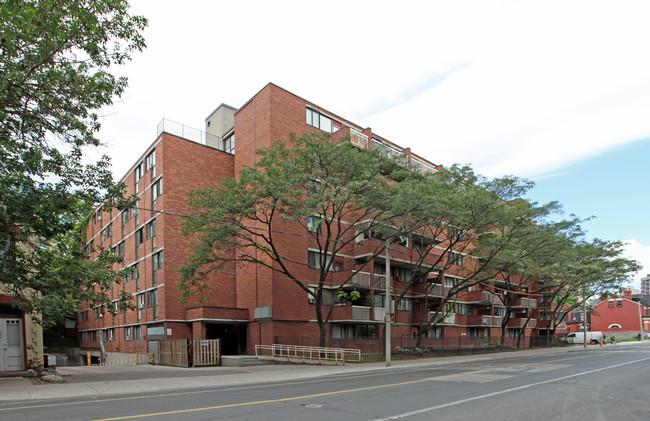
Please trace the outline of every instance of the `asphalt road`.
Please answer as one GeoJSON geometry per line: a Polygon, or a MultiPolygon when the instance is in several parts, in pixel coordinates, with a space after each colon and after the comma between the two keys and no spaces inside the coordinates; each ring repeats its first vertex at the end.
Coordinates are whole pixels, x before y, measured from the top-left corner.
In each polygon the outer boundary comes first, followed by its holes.
{"type": "Polygon", "coordinates": [[[432,366],[360,372],[299,381],[155,394],[59,400],[11,404],[0,407],[0,420],[105,420],[112,419],[175,420],[379,420],[392,419],[423,420],[650,420],[650,343],[617,347],[595,348],[581,352],[545,356],[492,359],[442,366],[432,366]]]}

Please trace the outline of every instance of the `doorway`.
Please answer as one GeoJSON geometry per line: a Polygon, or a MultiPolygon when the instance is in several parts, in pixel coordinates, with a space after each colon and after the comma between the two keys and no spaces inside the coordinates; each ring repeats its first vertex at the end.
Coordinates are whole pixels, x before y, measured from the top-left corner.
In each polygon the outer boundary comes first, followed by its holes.
{"type": "Polygon", "coordinates": [[[21,319],[0,319],[0,372],[6,372],[21,371],[25,369],[24,361],[25,363],[23,332],[23,323],[21,319]]]}
{"type": "Polygon", "coordinates": [[[230,324],[212,324],[208,323],[206,326],[206,339],[221,339],[221,355],[240,355],[245,353],[246,347],[246,325],[230,324]]]}

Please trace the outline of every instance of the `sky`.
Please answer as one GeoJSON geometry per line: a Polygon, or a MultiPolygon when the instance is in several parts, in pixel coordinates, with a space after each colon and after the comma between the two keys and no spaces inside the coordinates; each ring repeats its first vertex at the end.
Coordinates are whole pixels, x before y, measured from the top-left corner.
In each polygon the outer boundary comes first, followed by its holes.
{"type": "Polygon", "coordinates": [[[647,169],[650,156],[650,57],[648,53],[650,1],[602,1],[360,1],[190,1],[132,0],[132,13],[145,15],[151,22],[144,33],[148,47],[128,64],[112,71],[130,78],[128,91],[110,107],[101,110],[103,147],[98,152],[111,156],[115,175],[119,179],[155,139],[157,125],[163,117],[203,131],[205,118],[222,102],[238,108],[270,81],[350,121],[355,122],[437,164],[470,163],[477,172],[489,177],[516,175],[537,183],[527,198],[538,202],[559,201],[567,214],[593,218],[583,224],[589,238],[625,241],[627,255],[644,265],[631,284],[638,287],[640,277],[650,273],[650,184],[647,169]]]}

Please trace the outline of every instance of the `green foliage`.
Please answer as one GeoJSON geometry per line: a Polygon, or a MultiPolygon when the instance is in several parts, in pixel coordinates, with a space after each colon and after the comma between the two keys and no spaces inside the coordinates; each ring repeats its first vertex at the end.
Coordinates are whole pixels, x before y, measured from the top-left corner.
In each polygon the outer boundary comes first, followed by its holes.
{"type": "Polygon", "coordinates": [[[70,296],[85,275],[92,279],[95,268],[111,269],[99,262],[94,269],[80,263],[82,253],[74,243],[85,240],[69,233],[88,214],[91,204],[104,200],[109,207],[121,200],[122,186],[114,184],[106,155],[94,163],[88,163],[84,152],[101,144],[96,134],[100,127],[96,110],[112,103],[114,97],[123,94],[127,80],[108,73],[109,66],[129,61],[132,54],[145,46],[141,32],[148,22],[142,17],[129,15],[127,1],[54,0],[28,1],[9,0],[0,2],[0,177],[0,282],[8,285],[18,302],[25,299],[40,300],[34,307],[43,311],[48,321],[57,308],[62,312],[69,312],[79,300],[70,296]],[[41,294],[36,299],[32,290],[41,294]]]}

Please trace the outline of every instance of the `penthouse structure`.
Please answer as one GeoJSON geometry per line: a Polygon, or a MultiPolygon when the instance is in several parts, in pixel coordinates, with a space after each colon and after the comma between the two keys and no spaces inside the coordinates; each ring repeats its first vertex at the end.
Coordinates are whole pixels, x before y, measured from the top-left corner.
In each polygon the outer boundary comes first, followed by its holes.
{"type": "MultiPolygon", "coordinates": [[[[361,148],[380,148],[388,155],[402,157],[403,162],[424,172],[439,171],[439,166],[380,136],[273,84],[268,84],[239,109],[222,104],[207,119],[204,133],[163,119],[159,125],[157,138],[134,163],[122,180],[127,185],[127,194],[138,195],[138,205],[129,211],[97,210],[86,226],[88,246],[113,247],[132,271],[112,293],[116,300],[121,289],[134,296],[136,309],[121,311],[118,302],[114,301],[115,315],[100,307],[83,309],[79,317],[82,349],[97,350],[101,336],[107,351],[119,353],[156,352],[158,341],[173,339],[222,339],[223,354],[251,354],[257,344],[283,343],[318,346],[318,330],[313,299],[291,281],[267,269],[242,272],[235,269],[218,273],[209,280],[211,294],[200,301],[194,298],[182,305],[179,294],[179,271],[190,252],[189,240],[181,234],[181,222],[188,212],[187,193],[198,188],[217,186],[223,178],[236,177],[242,167],[256,163],[256,151],[278,139],[288,140],[291,133],[322,131],[332,133],[333,140],[347,138],[361,148]]],[[[381,352],[386,298],[384,291],[386,280],[385,255],[379,255],[354,276],[348,287],[358,290],[364,300],[335,303],[327,330],[328,346],[359,348],[364,352],[381,352]]],[[[494,284],[464,291],[445,307],[443,320],[428,333],[428,340],[499,337],[506,308],[503,304],[504,290],[494,284]]],[[[440,284],[427,291],[420,285],[411,290],[398,302],[394,312],[394,344],[411,344],[424,305],[433,308],[459,280],[451,269],[440,284]]],[[[404,291],[405,280],[414,268],[413,251],[427,241],[438,241],[415,235],[391,249],[392,296],[404,291]]],[[[538,322],[533,316],[536,299],[524,295],[510,304],[506,335],[514,337],[522,331],[529,337],[538,322]]],[[[354,267],[364,256],[365,246],[379,238],[360,235],[340,259],[340,267],[354,267]]],[[[298,261],[308,262],[314,249],[308,236],[290,236],[284,244],[298,261]]],[[[306,263],[301,279],[317,278],[316,271],[306,263]]],[[[463,266],[463,255],[454,256],[454,265],[463,266]]],[[[296,225],[295,232],[304,228],[296,225]]]]}

